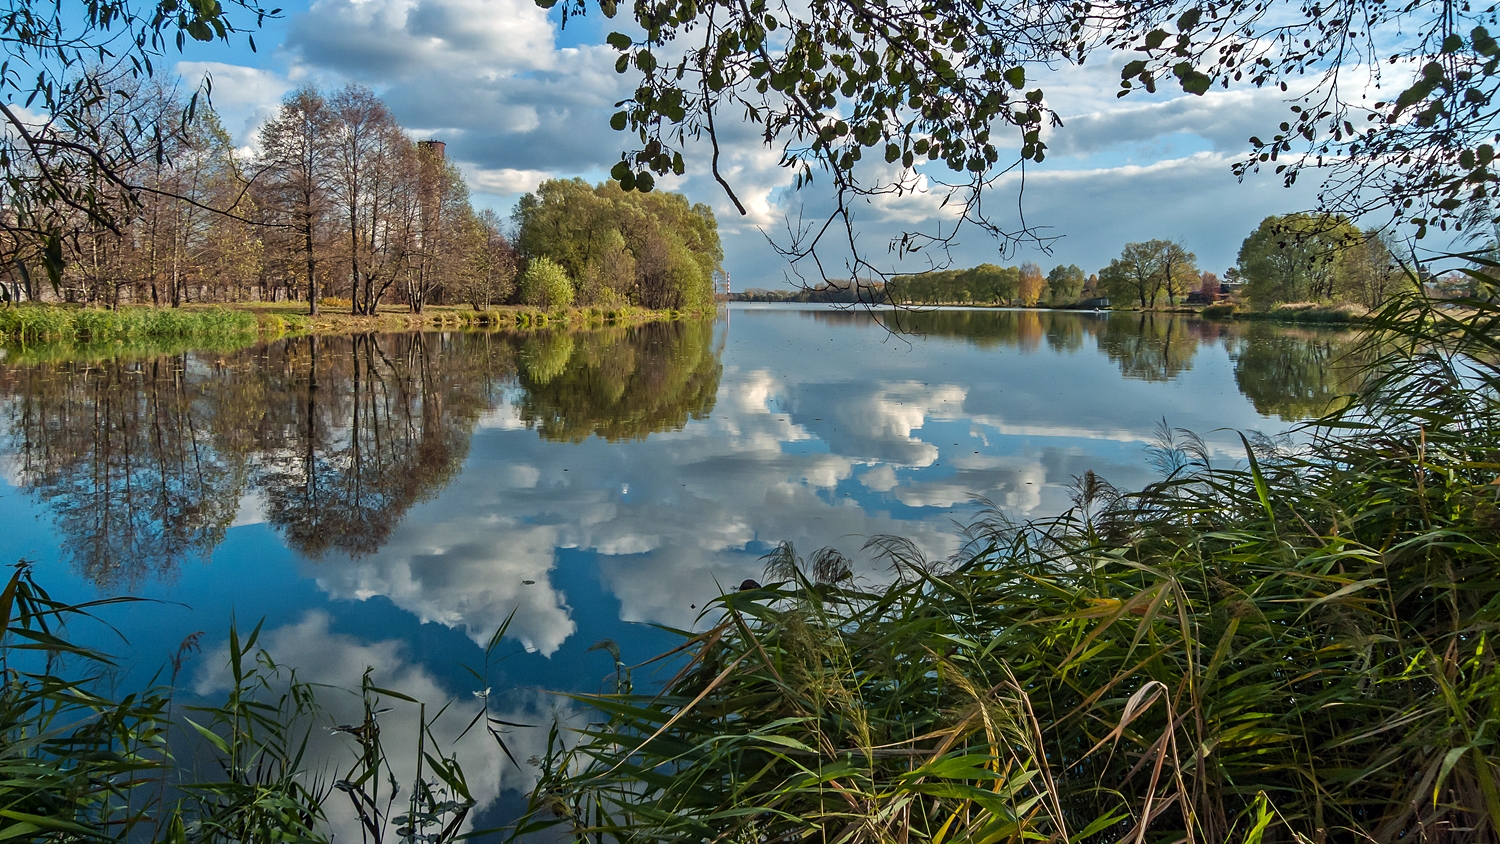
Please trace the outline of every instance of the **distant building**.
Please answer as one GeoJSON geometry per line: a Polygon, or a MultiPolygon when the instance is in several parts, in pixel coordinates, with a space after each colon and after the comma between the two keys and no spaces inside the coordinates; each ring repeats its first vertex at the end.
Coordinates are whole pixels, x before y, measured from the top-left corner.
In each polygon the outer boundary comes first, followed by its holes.
{"type": "Polygon", "coordinates": [[[1208,305],[1213,303],[1211,298],[1206,294],[1201,291],[1190,291],[1187,295],[1185,302],[1189,305],[1208,305]]]}
{"type": "Polygon", "coordinates": [[[1110,308],[1111,304],[1109,298],[1099,297],[1085,300],[1080,303],[1081,307],[1101,310],[1110,308]]]}

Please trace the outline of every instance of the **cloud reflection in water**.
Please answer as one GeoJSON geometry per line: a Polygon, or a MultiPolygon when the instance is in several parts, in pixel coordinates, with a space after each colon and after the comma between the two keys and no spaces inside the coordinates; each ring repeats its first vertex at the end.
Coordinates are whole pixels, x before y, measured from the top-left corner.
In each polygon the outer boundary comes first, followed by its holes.
{"type": "MultiPolygon", "coordinates": [[[[688,628],[718,589],[761,574],[760,554],[784,539],[806,552],[829,544],[853,555],[870,535],[901,533],[936,558],[957,547],[952,523],[969,518],[980,495],[1022,518],[1064,510],[1072,477],[1090,469],[1127,488],[1149,479],[1141,453],[1162,420],[1203,433],[1216,453],[1233,460],[1240,446],[1229,429],[1279,428],[1347,387],[1317,366],[1283,367],[1284,360],[1326,361],[1348,342],[1342,335],[1211,323],[1174,316],[958,311],[901,314],[904,335],[894,338],[867,312],[735,309],[727,324],[681,322],[573,333],[384,335],[290,340],[235,354],[73,363],[7,364],[1,384],[10,477],[54,514],[63,556],[102,587],[168,577],[187,559],[210,556],[231,525],[267,524],[298,554],[300,572],[333,599],[363,601],[379,596],[419,620],[458,629],[480,643],[514,611],[513,634],[527,649],[550,656],[594,622],[575,613],[580,588],[606,590],[622,619],[688,628]],[[150,420],[172,419],[161,438],[150,420]]],[[[886,573],[867,565],[858,575],[878,579],[886,573]]]]}

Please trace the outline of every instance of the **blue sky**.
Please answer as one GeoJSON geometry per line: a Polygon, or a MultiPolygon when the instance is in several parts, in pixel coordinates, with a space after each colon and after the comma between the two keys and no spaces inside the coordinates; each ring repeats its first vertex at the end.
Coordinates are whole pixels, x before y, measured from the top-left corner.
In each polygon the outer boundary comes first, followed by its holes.
{"type": "MultiPolygon", "coordinates": [[[[242,45],[193,45],[175,66],[190,85],[211,73],[215,104],[240,145],[253,146],[255,132],[287,91],[307,82],[330,88],[354,80],[377,90],[412,135],[445,140],[450,155],[466,172],[477,203],[507,213],[520,194],[555,176],[602,180],[626,141],[606,124],[630,81],[612,71],[617,52],[602,43],[606,34],[625,20],[606,21],[596,13],[560,29],[557,18],[526,0],[295,0],[257,36],[258,53],[242,45]]],[[[1050,255],[1024,251],[1003,262],[1076,263],[1091,273],[1107,263],[1128,240],[1178,239],[1197,255],[1202,268],[1221,272],[1233,264],[1240,242],[1265,215],[1309,208],[1315,201],[1313,178],[1288,191],[1272,174],[1238,182],[1229,170],[1252,136],[1284,120],[1286,95],[1272,90],[1215,91],[1200,98],[1164,90],[1156,95],[1115,98],[1123,55],[1049,72],[1037,80],[1065,125],[1050,132],[1048,161],[1027,171],[1022,205],[1027,223],[1057,237],[1050,255]]],[[[742,218],[708,174],[706,156],[688,156],[688,175],[662,183],[716,209],[735,288],[784,285],[787,267],[767,242],[766,233],[784,232],[787,215],[814,214],[829,202],[820,187],[793,192],[790,176],[748,127],[725,126],[724,168],[750,213],[742,218]]],[[[883,260],[889,238],[904,229],[928,229],[947,222],[937,192],[861,208],[861,246],[883,260]]],[[[980,231],[962,232],[948,259],[962,266],[1000,259],[998,244],[980,231]]],[[[1015,223],[1019,179],[998,182],[985,201],[1000,223],[1015,223]]],[[[828,274],[838,276],[838,256],[834,255],[828,274]]]]}

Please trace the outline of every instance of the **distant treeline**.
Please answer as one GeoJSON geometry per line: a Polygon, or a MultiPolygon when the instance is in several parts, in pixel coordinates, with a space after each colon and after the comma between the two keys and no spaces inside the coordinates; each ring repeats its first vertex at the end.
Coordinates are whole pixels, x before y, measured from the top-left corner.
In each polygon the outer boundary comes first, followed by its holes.
{"type": "Polygon", "coordinates": [[[831,280],[815,286],[807,286],[791,289],[772,290],[761,288],[750,288],[744,291],[732,293],[727,297],[731,301],[759,302],[855,304],[855,303],[882,304],[886,301],[883,282],[862,279],[858,284],[852,284],[847,280],[831,280]]]}
{"type": "Polygon", "coordinates": [[[731,300],[766,302],[984,305],[1067,306],[1092,296],[1094,281],[1075,265],[1059,265],[1044,276],[1035,263],[1012,267],[983,264],[973,268],[896,276],[888,283],[863,278],[856,285],[847,280],[831,280],[820,285],[788,290],[770,290],[753,288],[731,296],[731,300]]]}
{"type": "Polygon", "coordinates": [[[1170,306],[1184,299],[1207,305],[1224,296],[1262,311],[1284,303],[1309,303],[1377,308],[1396,292],[1412,287],[1412,274],[1397,260],[1392,244],[1377,230],[1361,230],[1339,215],[1291,214],[1267,217],[1242,243],[1236,265],[1226,272],[1222,281],[1213,273],[1200,271],[1195,256],[1179,243],[1157,240],[1126,244],[1120,256],[1098,272],[1100,291],[1118,304],[1134,304],[1144,308],[1155,307],[1163,297],[1170,306]]]}
{"type": "Polygon", "coordinates": [[[638,305],[650,308],[692,308],[712,300],[712,277],[722,258],[715,221],[706,206],[691,206],[678,195],[626,193],[611,185],[594,190],[579,182],[548,182],[515,210],[519,244],[509,241],[502,216],[473,208],[465,180],[439,141],[415,141],[403,131],[382,101],[367,88],[351,84],[329,94],[309,86],[289,94],[259,133],[254,155],[238,151],[208,102],[189,105],[175,88],[119,80],[131,96],[111,99],[88,117],[100,134],[119,146],[122,183],[144,185],[143,192],[120,191],[108,226],[66,207],[51,208],[45,229],[61,235],[0,241],[4,295],[13,300],[59,300],[99,305],[297,300],[364,315],[392,303],[420,313],[426,304],[638,305]]]}
{"type": "MultiPolygon", "coordinates": [[[[907,305],[958,305],[1071,307],[1108,304],[1146,308],[1184,303],[1208,305],[1226,298],[1262,311],[1287,303],[1310,303],[1358,309],[1376,309],[1395,293],[1412,288],[1414,275],[1423,278],[1438,294],[1473,295],[1471,279],[1464,278],[1427,279],[1414,261],[1403,262],[1396,257],[1401,250],[1378,230],[1362,230],[1340,215],[1292,214],[1265,218],[1243,242],[1235,265],[1221,276],[1198,268],[1196,255],[1178,242],[1159,240],[1126,243],[1118,257],[1094,274],[1087,274],[1075,264],[1059,265],[1046,274],[1033,262],[1005,268],[992,264],[893,277],[888,283],[833,281],[816,287],[790,291],[751,290],[734,298],[751,301],[832,302],[865,302],[907,305]]],[[[1500,248],[1492,243],[1489,249],[1500,254],[1500,248]]]]}
{"type": "Polygon", "coordinates": [[[1043,305],[1058,307],[1072,305],[1078,302],[1089,286],[1089,279],[1077,265],[1058,265],[1044,276],[1040,267],[1032,262],[1013,267],[1002,267],[986,263],[969,269],[932,272],[896,277],[885,287],[888,300],[897,304],[968,304],[1036,306],[1043,305]]]}

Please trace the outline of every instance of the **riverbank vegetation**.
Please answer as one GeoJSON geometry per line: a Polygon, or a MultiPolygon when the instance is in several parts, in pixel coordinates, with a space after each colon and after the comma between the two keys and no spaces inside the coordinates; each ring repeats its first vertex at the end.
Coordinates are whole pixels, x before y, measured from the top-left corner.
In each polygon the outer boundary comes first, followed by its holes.
{"type": "Polygon", "coordinates": [[[135,308],[109,310],[94,308],[70,308],[49,306],[0,307],[0,338],[7,342],[22,343],[43,341],[97,343],[114,341],[163,340],[202,340],[207,342],[238,339],[248,341],[259,335],[259,320],[250,312],[220,308],[190,310],[135,308]]]}
{"type": "Polygon", "coordinates": [[[878,537],[864,547],[891,566],[890,586],[853,579],[848,559],[832,548],[804,556],[787,545],[769,556],[763,584],[750,581],[711,608],[709,629],[682,642],[687,660],[660,691],[634,692],[626,675],[615,694],[584,696],[603,716],[572,748],[555,747],[522,831],[559,827],[576,840],[792,840],[832,837],[845,841],[1494,841],[1500,833],[1499,667],[1490,638],[1500,618],[1500,522],[1493,454],[1500,449],[1500,307],[1475,299],[1462,317],[1435,302],[1401,300],[1377,315],[1355,401],[1310,430],[1298,446],[1248,439],[1243,461],[1217,462],[1191,433],[1166,431],[1154,457],[1165,477],[1141,491],[1121,492],[1090,472],[1077,480],[1074,509],[1055,518],[1019,525],[996,512],[968,528],[966,547],[951,559],[927,559],[910,541],[878,537]]]}
{"type": "MultiPolygon", "coordinates": [[[[259,625],[244,634],[231,625],[226,652],[227,694],[214,701],[199,700],[178,685],[185,662],[198,650],[200,634],[190,635],[150,687],[130,694],[110,695],[109,678],[120,666],[113,656],[78,642],[80,629],[131,598],[113,598],[72,605],[51,597],[22,562],[0,590],[0,669],[3,673],[0,718],[0,833],[9,839],[40,842],[145,841],[209,844],[240,842],[328,842],[328,811],[335,801],[351,803],[365,840],[418,840],[440,844],[460,840],[474,802],[457,759],[447,753],[434,728],[449,708],[429,710],[407,695],[375,687],[367,672],[360,688],[347,690],[362,704],[363,719],[338,726],[317,702],[327,690],[280,665],[259,646],[259,625]],[[415,710],[414,726],[423,761],[393,758],[381,737],[381,718],[397,708],[415,710]],[[328,770],[311,771],[313,747],[324,733],[345,744],[345,754],[324,760],[328,770]]],[[[458,717],[486,718],[487,705],[458,717]]],[[[490,652],[502,641],[503,629],[492,640],[490,652]]],[[[487,721],[497,742],[505,742],[487,721]]]]}
{"type": "Polygon", "coordinates": [[[275,116],[261,128],[255,158],[238,153],[208,102],[186,103],[175,89],[119,79],[131,92],[119,113],[93,115],[140,149],[121,164],[123,177],[146,186],[141,196],[120,196],[105,219],[59,207],[51,224],[64,233],[44,244],[20,239],[8,246],[0,288],[10,302],[52,300],[115,308],[131,304],[167,306],[296,301],[315,317],[324,309],[374,316],[393,306],[421,315],[431,305],[530,305],[552,310],[572,304],[606,309],[701,310],[713,307],[713,278],[723,259],[712,211],[669,193],[625,193],[612,183],[594,190],[580,182],[551,181],[523,199],[513,215],[520,243],[512,244],[504,217],[472,206],[464,178],[439,141],[415,141],[402,130],[383,102],[367,88],[351,84],[330,93],[307,87],[288,95],[275,116]],[[544,259],[563,267],[566,287],[539,299],[518,286],[532,261],[544,259]]]}
{"type": "Polygon", "coordinates": [[[23,304],[0,308],[0,342],[12,354],[21,350],[33,357],[62,358],[85,347],[102,353],[136,348],[163,348],[163,342],[177,348],[233,348],[280,336],[311,334],[332,335],[375,332],[461,329],[522,331],[636,324],[654,321],[671,321],[702,316],[674,309],[654,310],[631,306],[553,306],[545,299],[540,305],[492,306],[478,311],[466,305],[427,306],[420,314],[392,306],[371,314],[348,314],[347,301],[325,296],[318,316],[308,316],[303,305],[292,301],[184,307],[177,309],[125,305],[112,309],[54,304],[23,304]]]}

